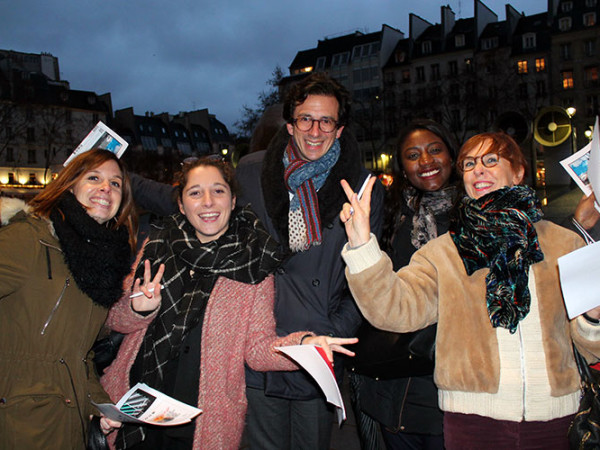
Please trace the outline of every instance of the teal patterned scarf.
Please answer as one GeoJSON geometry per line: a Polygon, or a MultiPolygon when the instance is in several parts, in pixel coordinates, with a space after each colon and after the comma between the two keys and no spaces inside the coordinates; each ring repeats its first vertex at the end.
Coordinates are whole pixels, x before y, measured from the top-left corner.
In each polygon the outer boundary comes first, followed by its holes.
{"type": "Polygon", "coordinates": [[[543,218],[539,201],[532,189],[525,186],[513,186],[494,191],[478,199],[466,197],[462,199],[455,219],[450,227],[450,233],[465,267],[469,276],[479,269],[487,267],[491,270],[486,277],[486,297],[488,313],[493,327],[504,327],[514,334],[520,321],[528,314],[530,306],[530,293],[528,287],[528,274],[530,265],[543,260],[544,256],[540,248],[536,231],[533,224],[543,218]]]}

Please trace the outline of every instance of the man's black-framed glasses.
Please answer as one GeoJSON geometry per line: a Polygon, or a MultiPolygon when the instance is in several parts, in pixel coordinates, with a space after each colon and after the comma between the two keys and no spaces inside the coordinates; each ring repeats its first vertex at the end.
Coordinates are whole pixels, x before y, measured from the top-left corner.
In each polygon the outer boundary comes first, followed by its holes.
{"type": "Polygon", "coordinates": [[[461,164],[461,168],[463,172],[468,172],[474,170],[476,163],[479,158],[484,167],[489,168],[496,166],[499,162],[500,158],[499,154],[495,152],[491,152],[477,157],[466,157],[462,160],[461,164]]]}
{"type": "Polygon", "coordinates": [[[326,117],[319,119],[314,119],[310,116],[301,116],[291,120],[298,130],[305,132],[311,130],[315,122],[318,122],[320,130],[325,133],[330,133],[334,131],[337,127],[337,121],[331,118],[326,117]]]}

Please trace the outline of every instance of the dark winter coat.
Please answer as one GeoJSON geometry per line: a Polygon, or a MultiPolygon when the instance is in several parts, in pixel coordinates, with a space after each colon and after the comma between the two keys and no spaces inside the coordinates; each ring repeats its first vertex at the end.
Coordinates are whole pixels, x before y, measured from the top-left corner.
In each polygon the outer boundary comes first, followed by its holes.
{"type": "MultiPolygon", "coordinates": [[[[343,225],[339,219],[339,213],[346,198],[339,181],[345,178],[357,192],[369,172],[363,167],[356,141],[349,131],[345,130],[340,138],[341,154],[324,185],[317,193],[323,233],[322,243],[305,251],[291,254],[275,274],[276,293],[275,310],[278,336],[301,330],[310,330],[320,335],[353,336],[362,320],[348,289],[344,274],[344,265],[340,252],[347,239],[343,225]]],[[[238,177],[243,191],[237,203],[241,205],[249,202],[267,229],[284,247],[288,248],[288,224],[289,194],[284,184],[282,156],[290,137],[284,126],[263,154],[263,159],[253,158],[252,162],[238,166],[238,177]]],[[[296,400],[320,398],[322,393],[310,376],[302,372],[269,372],[265,374],[247,370],[247,386],[264,389],[267,395],[296,400]]],[[[383,189],[378,182],[372,196],[371,228],[378,235],[382,226],[383,189]]],[[[343,363],[341,357],[337,356],[334,364],[339,381],[343,372],[343,363]]]]}
{"type": "Polygon", "coordinates": [[[83,449],[89,417],[94,411],[90,400],[101,403],[111,401],[100,385],[87,355],[106,317],[108,310],[96,304],[78,288],[64,260],[59,241],[52,232],[49,221],[21,214],[13,218],[13,223],[0,229],[0,371],[0,449],[83,449]]]}

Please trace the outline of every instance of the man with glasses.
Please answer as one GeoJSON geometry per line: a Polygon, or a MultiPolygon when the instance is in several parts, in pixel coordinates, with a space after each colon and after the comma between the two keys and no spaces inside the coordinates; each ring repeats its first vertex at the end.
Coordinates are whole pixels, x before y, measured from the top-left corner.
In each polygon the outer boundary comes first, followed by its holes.
{"type": "MultiPolygon", "coordinates": [[[[279,335],[301,330],[346,337],[353,336],[362,319],[348,290],[344,275],[344,266],[340,253],[347,237],[337,215],[346,199],[339,180],[346,179],[357,192],[369,173],[362,165],[357,141],[346,129],[350,107],[348,92],[341,84],[323,74],[312,74],[289,90],[283,109],[285,124],[271,142],[262,160],[238,168],[239,180],[242,186],[241,204],[249,202],[269,231],[289,252],[290,256],[276,273],[275,315],[279,335]]],[[[251,449],[328,449],[333,421],[333,410],[312,378],[306,372],[257,372],[247,369],[248,419],[247,433],[251,449]]],[[[375,234],[380,231],[382,218],[383,188],[378,184],[373,194],[371,224],[375,234]]],[[[339,382],[343,374],[343,360],[336,359],[334,367],[339,382]]]]}

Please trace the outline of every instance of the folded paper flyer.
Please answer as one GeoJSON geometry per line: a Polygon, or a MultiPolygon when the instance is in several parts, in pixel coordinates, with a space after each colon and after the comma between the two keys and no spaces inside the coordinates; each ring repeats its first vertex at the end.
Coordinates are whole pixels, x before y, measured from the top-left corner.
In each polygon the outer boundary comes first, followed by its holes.
{"type": "Polygon", "coordinates": [[[149,424],[163,426],[173,426],[188,423],[195,417],[200,414],[202,410],[179,401],[142,383],[138,383],[123,396],[116,405],[112,404],[99,404],[93,403],[103,415],[110,419],[125,423],[149,424]]]}
{"type": "Polygon", "coordinates": [[[68,157],[63,166],[67,166],[73,158],[80,154],[95,148],[99,148],[111,151],[116,154],[119,159],[129,145],[124,139],[102,122],[100,120],[95,126],[74,150],[72,154],[68,157]]]}

